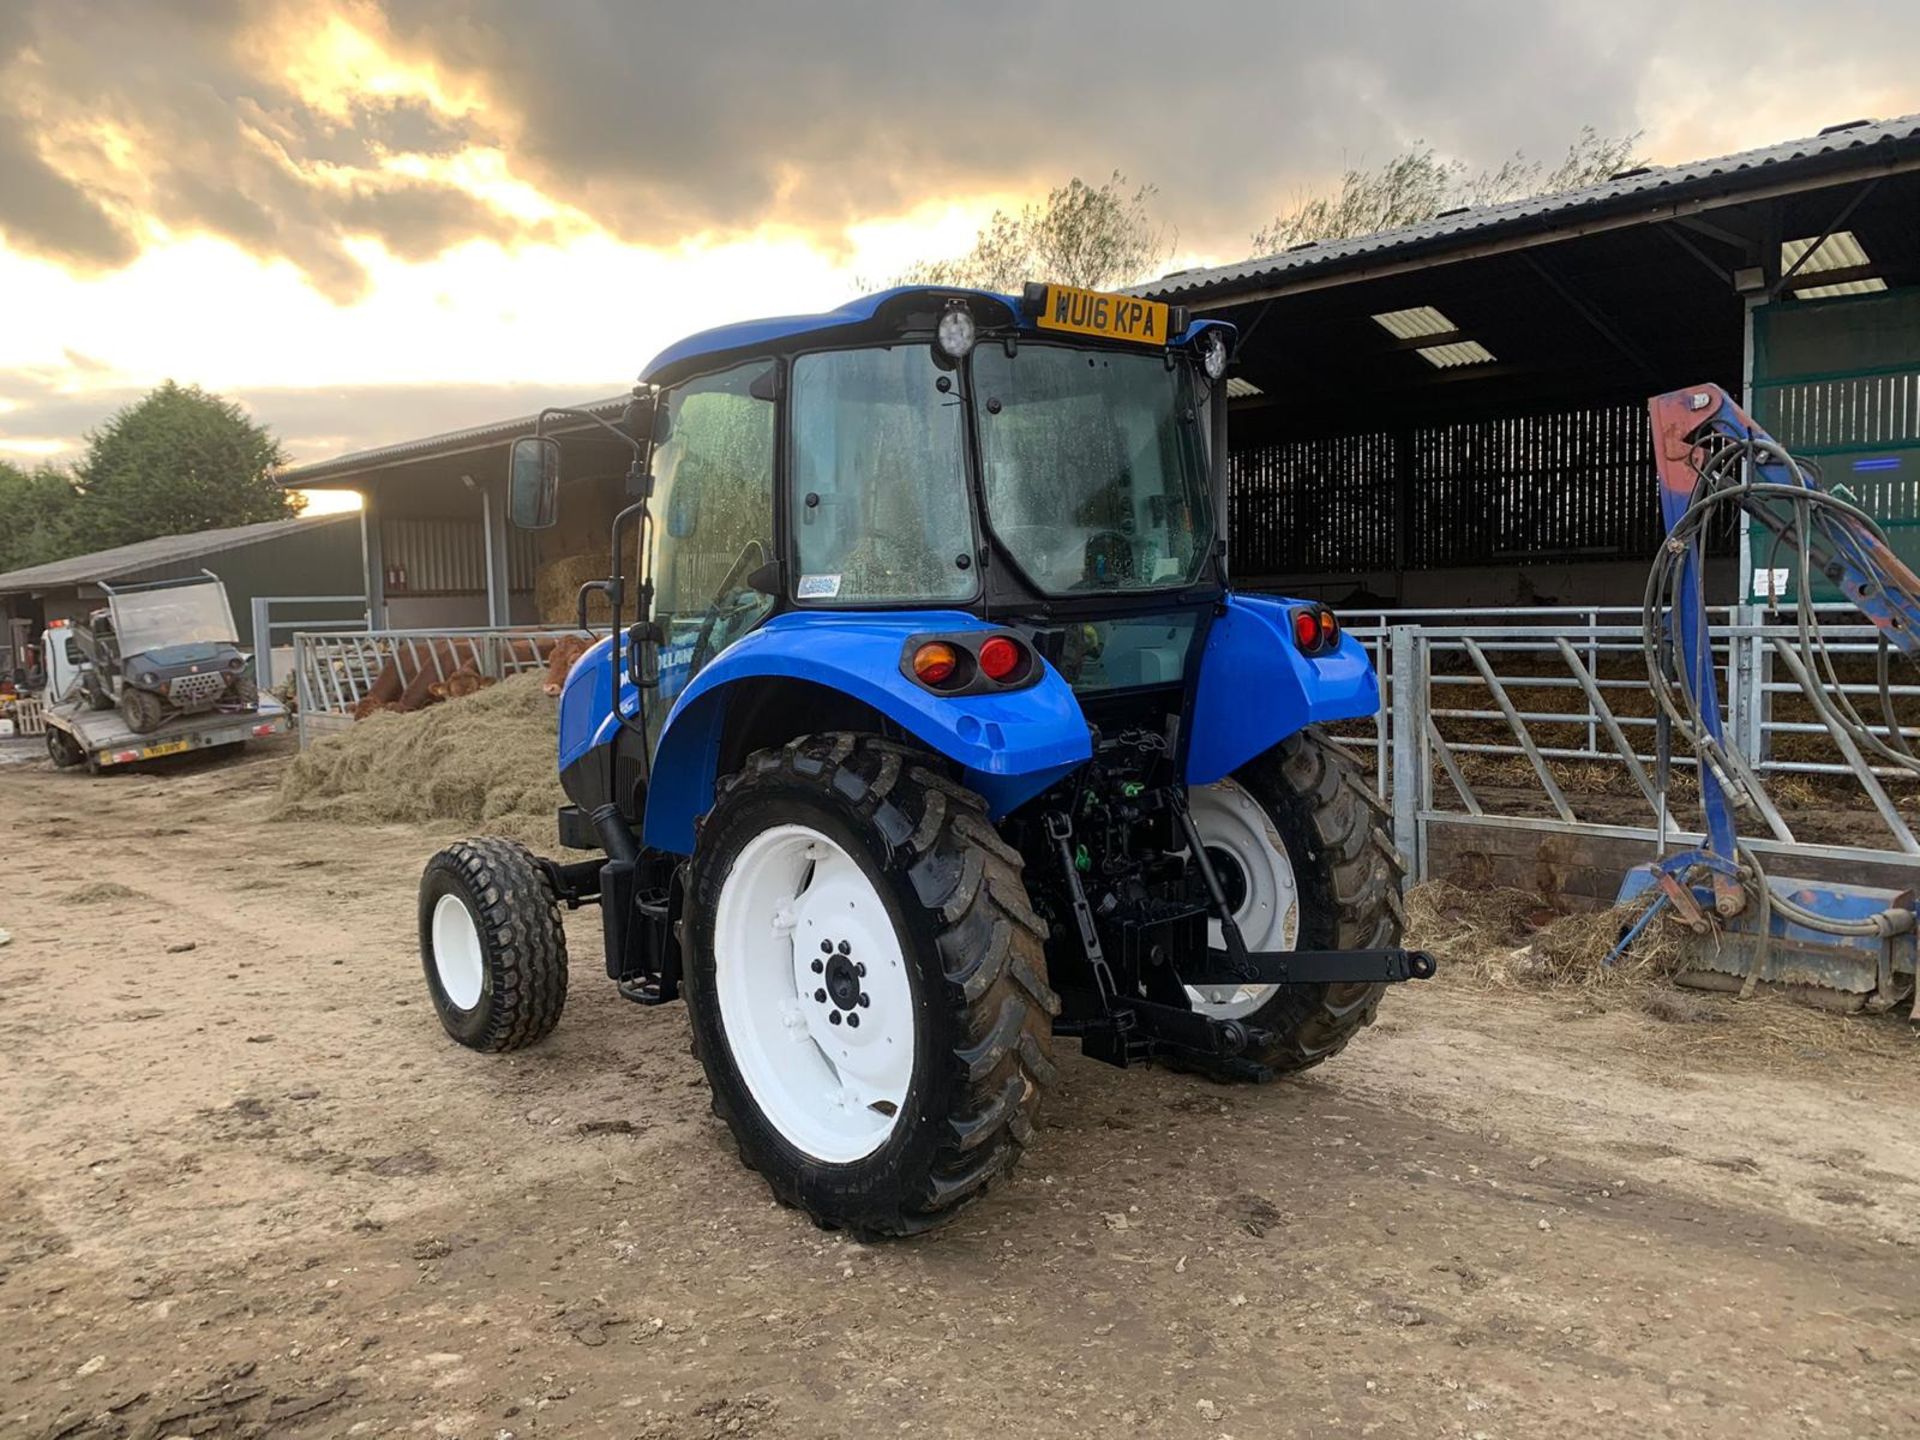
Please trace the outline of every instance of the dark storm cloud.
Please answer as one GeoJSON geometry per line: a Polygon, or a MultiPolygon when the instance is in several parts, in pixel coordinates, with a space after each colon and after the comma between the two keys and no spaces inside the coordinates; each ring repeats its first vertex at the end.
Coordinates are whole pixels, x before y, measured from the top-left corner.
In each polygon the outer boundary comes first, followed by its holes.
{"type": "Polygon", "coordinates": [[[116,265],[132,253],[129,211],[141,207],[172,228],[207,231],[300,266],[327,295],[352,299],[365,279],[344,242],[365,233],[414,258],[472,236],[511,241],[526,231],[451,185],[380,176],[383,155],[448,155],[470,144],[505,144],[513,171],[628,240],[656,243],[782,221],[834,242],[848,221],[892,213],[928,197],[1047,186],[1075,173],[1098,179],[1116,167],[1161,189],[1160,212],[1190,246],[1229,253],[1278,208],[1350,164],[1377,163],[1417,139],[1475,163],[1495,163],[1517,147],[1550,162],[1583,124],[1617,135],[1636,129],[1657,76],[1720,84],[1820,61],[1887,77],[1920,45],[1920,7],[1830,0],[1809,27],[1804,6],[1773,0],[1677,7],[1654,0],[1455,0],[1447,4],[1392,0],[1224,0],[1204,8],[1152,0],[879,4],[729,0],[644,7],[620,0],[338,0],[338,14],[484,100],[482,119],[448,117],[413,97],[360,95],[345,118],[316,112],[257,59],[259,40],[293,32],[292,10],[263,0],[157,4],[123,0],[0,0],[0,231],[11,244],[76,264],[116,265]],[[73,116],[105,119],[135,138],[140,194],[107,196],[72,124],[73,116]],[[1713,48],[1726,32],[1740,35],[1737,51],[1713,48]]]}

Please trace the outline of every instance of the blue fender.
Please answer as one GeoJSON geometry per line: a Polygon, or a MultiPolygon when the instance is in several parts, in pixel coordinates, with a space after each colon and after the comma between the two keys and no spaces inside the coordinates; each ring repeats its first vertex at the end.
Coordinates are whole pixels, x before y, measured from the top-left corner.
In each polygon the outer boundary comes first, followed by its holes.
{"type": "Polygon", "coordinates": [[[1229,595],[1224,612],[1211,626],[1203,649],[1193,711],[1188,724],[1187,784],[1211,784],[1310,724],[1371,716],[1378,711],[1380,690],[1365,648],[1344,634],[1335,650],[1319,656],[1302,655],[1292,638],[1290,609],[1303,603],[1269,596],[1229,595]]]}
{"type": "Polygon", "coordinates": [[[711,808],[729,687],[758,677],[807,680],[862,701],[962,768],[966,784],[983,795],[996,819],[1043,791],[1092,756],[1087,722],[1069,685],[1048,665],[1037,683],[1019,690],[954,697],[935,695],[906,678],[899,667],[907,638],[926,632],[970,632],[996,628],[964,612],[927,610],[888,612],[787,612],[725,649],[682,689],[666,719],[654,757],[642,834],[646,845],[678,854],[692,853],[695,819],[711,808]]]}

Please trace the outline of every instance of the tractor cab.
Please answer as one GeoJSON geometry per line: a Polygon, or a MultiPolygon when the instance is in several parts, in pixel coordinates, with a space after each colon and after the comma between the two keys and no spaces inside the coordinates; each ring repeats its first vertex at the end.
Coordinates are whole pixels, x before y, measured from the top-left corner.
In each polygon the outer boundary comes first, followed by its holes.
{"type": "MultiPolygon", "coordinates": [[[[1222,379],[1232,330],[1157,302],[1035,285],[1022,297],[937,289],[892,290],[826,314],[723,327],[673,345],[648,368],[626,423],[649,445],[652,523],[645,569],[660,637],[660,698],[670,699],[725,646],[780,612],[954,609],[1022,626],[1074,686],[1092,691],[1178,681],[1196,628],[1188,612],[1216,600],[1223,586],[1216,472],[1224,465],[1222,379]]],[[[556,506],[541,477],[557,475],[557,441],[526,440],[513,473],[523,492],[515,513],[552,520],[556,506]]]]}
{"type": "Polygon", "coordinates": [[[1375,714],[1379,695],[1369,660],[1319,605],[1232,592],[1226,571],[1225,387],[1233,330],[1155,301],[1036,283],[1017,296],[931,286],[890,290],[824,313],[723,326],[672,345],[648,366],[620,425],[585,411],[548,411],[512,448],[508,511],[526,528],[556,523],[565,437],[611,435],[629,449],[628,504],[610,523],[610,574],[580,592],[607,600],[614,623],[566,677],[558,716],[562,845],[599,856],[563,864],[494,838],[453,846],[430,861],[421,888],[421,950],[430,993],[447,1032],[474,1049],[510,1049],[540,1038],[558,1018],[566,976],[556,905],[599,904],[607,973],[627,998],[649,1005],[686,997],[717,1108],[777,1194],[828,1223],[896,1235],[936,1225],[1013,1163],[1053,1074],[1052,1036],[1077,1035],[1086,1055],[1124,1066],[1164,1057],[1222,1078],[1261,1080],[1329,1058],[1371,1017],[1386,983],[1431,975],[1431,958],[1399,948],[1398,863],[1362,776],[1318,726],[1375,714]]]}

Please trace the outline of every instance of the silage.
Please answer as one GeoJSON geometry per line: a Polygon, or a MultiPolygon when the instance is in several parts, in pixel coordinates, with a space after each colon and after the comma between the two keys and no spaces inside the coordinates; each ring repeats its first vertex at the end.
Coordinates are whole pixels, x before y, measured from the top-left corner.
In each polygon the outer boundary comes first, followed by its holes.
{"type": "Polygon", "coordinates": [[[557,779],[557,703],[542,692],[540,674],[515,676],[480,692],[409,714],[381,713],[355,723],[350,730],[320,739],[293,760],[283,779],[275,811],[278,819],[319,819],[348,823],[408,822],[513,837],[539,848],[555,845],[555,812],[567,801],[557,779]]]}

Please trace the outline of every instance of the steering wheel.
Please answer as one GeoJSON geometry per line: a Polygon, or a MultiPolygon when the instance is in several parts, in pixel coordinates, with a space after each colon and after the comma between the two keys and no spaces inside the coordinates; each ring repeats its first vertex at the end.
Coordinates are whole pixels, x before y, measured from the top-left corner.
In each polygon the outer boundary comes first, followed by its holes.
{"type": "Polygon", "coordinates": [[[1109,528],[1088,531],[1082,543],[1082,578],[1070,585],[1069,590],[1106,590],[1119,587],[1126,579],[1133,578],[1134,559],[1132,538],[1121,531],[1109,528]],[[1097,546],[1102,547],[1112,558],[1124,558],[1124,570],[1117,570],[1104,578],[1086,572],[1086,558],[1097,546]]]}
{"type": "Polygon", "coordinates": [[[749,560],[757,555],[764,565],[764,550],[759,540],[750,540],[743,548],[720,583],[702,618],[690,661],[689,672],[698,672],[712,656],[713,650],[712,638],[722,616],[730,618],[759,603],[758,592],[747,591],[750,600],[743,600],[739,593],[739,582],[747,572],[749,560]]]}

